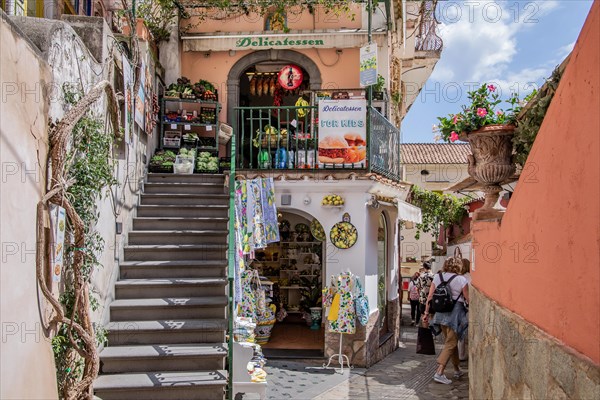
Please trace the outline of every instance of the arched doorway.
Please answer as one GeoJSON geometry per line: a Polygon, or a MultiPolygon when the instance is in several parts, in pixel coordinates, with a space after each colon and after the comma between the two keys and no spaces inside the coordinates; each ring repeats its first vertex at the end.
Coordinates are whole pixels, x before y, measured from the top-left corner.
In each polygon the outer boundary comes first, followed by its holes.
{"type": "Polygon", "coordinates": [[[232,123],[235,114],[234,109],[240,105],[240,79],[247,79],[245,73],[251,68],[262,63],[292,63],[297,65],[303,69],[310,78],[308,88],[311,90],[317,90],[321,88],[322,83],[320,71],[318,67],[310,58],[303,54],[292,50],[280,50],[273,49],[269,50],[263,50],[254,52],[243,57],[235,63],[228,74],[227,85],[228,100],[227,111],[229,122],[232,123]]]}
{"type": "Polygon", "coordinates": [[[298,209],[284,208],[278,210],[278,219],[281,242],[270,243],[264,250],[258,251],[249,268],[257,270],[262,277],[273,282],[270,300],[276,307],[278,320],[273,327],[269,341],[262,345],[266,358],[282,356],[323,357],[325,345],[325,328],[320,321],[315,322],[311,316],[311,308],[322,306],[323,277],[325,276],[325,245],[311,234],[311,222],[315,219],[310,214],[298,209]]]}

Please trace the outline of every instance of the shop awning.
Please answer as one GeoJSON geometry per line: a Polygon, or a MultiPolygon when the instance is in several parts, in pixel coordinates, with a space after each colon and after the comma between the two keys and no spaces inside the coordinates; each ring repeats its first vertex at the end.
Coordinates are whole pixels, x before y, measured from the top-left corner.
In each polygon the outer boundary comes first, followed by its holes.
{"type": "Polygon", "coordinates": [[[392,186],[379,182],[375,182],[371,187],[368,192],[375,196],[380,203],[389,204],[396,204],[398,211],[398,218],[402,220],[417,223],[422,223],[422,218],[421,209],[405,201],[410,191],[411,184],[396,186],[392,186]],[[386,199],[387,201],[382,201],[382,199],[386,199]]]}
{"type": "Polygon", "coordinates": [[[417,223],[422,223],[422,214],[420,208],[408,203],[398,199],[397,204],[399,216],[399,219],[406,221],[417,223]]]}
{"type": "MultiPolygon", "coordinates": [[[[276,33],[268,34],[252,32],[241,32],[217,34],[199,34],[183,36],[183,51],[198,51],[202,52],[213,51],[246,50],[285,49],[320,48],[357,48],[365,44],[368,38],[367,31],[358,29],[347,29],[349,30],[293,31],[289,33],[276,33]]],[[[378,36],[384,40],[385,31],[373,31],[374,40],[377,41],[378,36]]]]}

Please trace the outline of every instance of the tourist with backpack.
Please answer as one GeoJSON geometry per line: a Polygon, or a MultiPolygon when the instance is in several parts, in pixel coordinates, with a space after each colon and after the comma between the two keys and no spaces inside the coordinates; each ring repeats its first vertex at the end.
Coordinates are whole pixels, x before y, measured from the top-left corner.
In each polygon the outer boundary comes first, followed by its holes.
{"type": "Polygon", "coordinates": [[[412,325],[415,325],[416,321],[420,320],[419,297],[419,292],[418,288],[417,283],[420,273],[416,272],[411,279],[408,286],[410,306],[411,306],[411,315],[412,325]]]}
{"type": "Polygon", "coordinates": [[[431,322],[435,325],[440,325],[445,337],[444,347],[437,360],[438,366],[433,378],[438,383],[449,384],[453,382],[443,374],[447,364],[451,360],[455,369],[454,378],[458,380],[463,374],[459,367],[458,340],[466,334],[468,323],[465,304],[469,302],[468,283],[464,276],[459,275],[463,266],[462,258],[454,257],[447,259],[441,271],[434,276],[430,289],[423,318],[424,322],[428,322],[430,312],[436,312],[431,322]]]}

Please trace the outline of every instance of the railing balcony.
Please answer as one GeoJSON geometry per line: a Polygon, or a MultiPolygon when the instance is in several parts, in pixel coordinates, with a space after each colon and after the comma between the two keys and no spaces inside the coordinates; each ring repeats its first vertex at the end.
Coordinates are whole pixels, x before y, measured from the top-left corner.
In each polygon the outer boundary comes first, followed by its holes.
{"type": "Polygon", "coordinates": [[[339,164],[319,162],[318,121],[318,106],[271,106],[269,107],[235,107],[235,120],[237,124],[234,128],[238,143],[236,157],[238,170],[296,171],[301,170],[350,170],[376,173],[396,181],[401,181],[400,150],[400,131],[376,109],[371,108],[370,119],[367,123],[367,137],[366,146],[357,149],[367,155],[358,162],[347,162],[339,164]]]}

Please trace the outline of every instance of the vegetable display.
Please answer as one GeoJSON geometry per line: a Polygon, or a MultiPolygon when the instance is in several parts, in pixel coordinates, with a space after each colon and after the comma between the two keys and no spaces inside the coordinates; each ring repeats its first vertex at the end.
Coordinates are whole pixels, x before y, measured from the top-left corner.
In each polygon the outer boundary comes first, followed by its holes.
{"type": "Polygon", "coordinates": [[[197,157],[196,169],[201,171],[205,171],[214,172],[218,171],[219,166],[218,165],[218,157],[214,157],[210,152],[200,152],[198,158],[197,157]]]}

